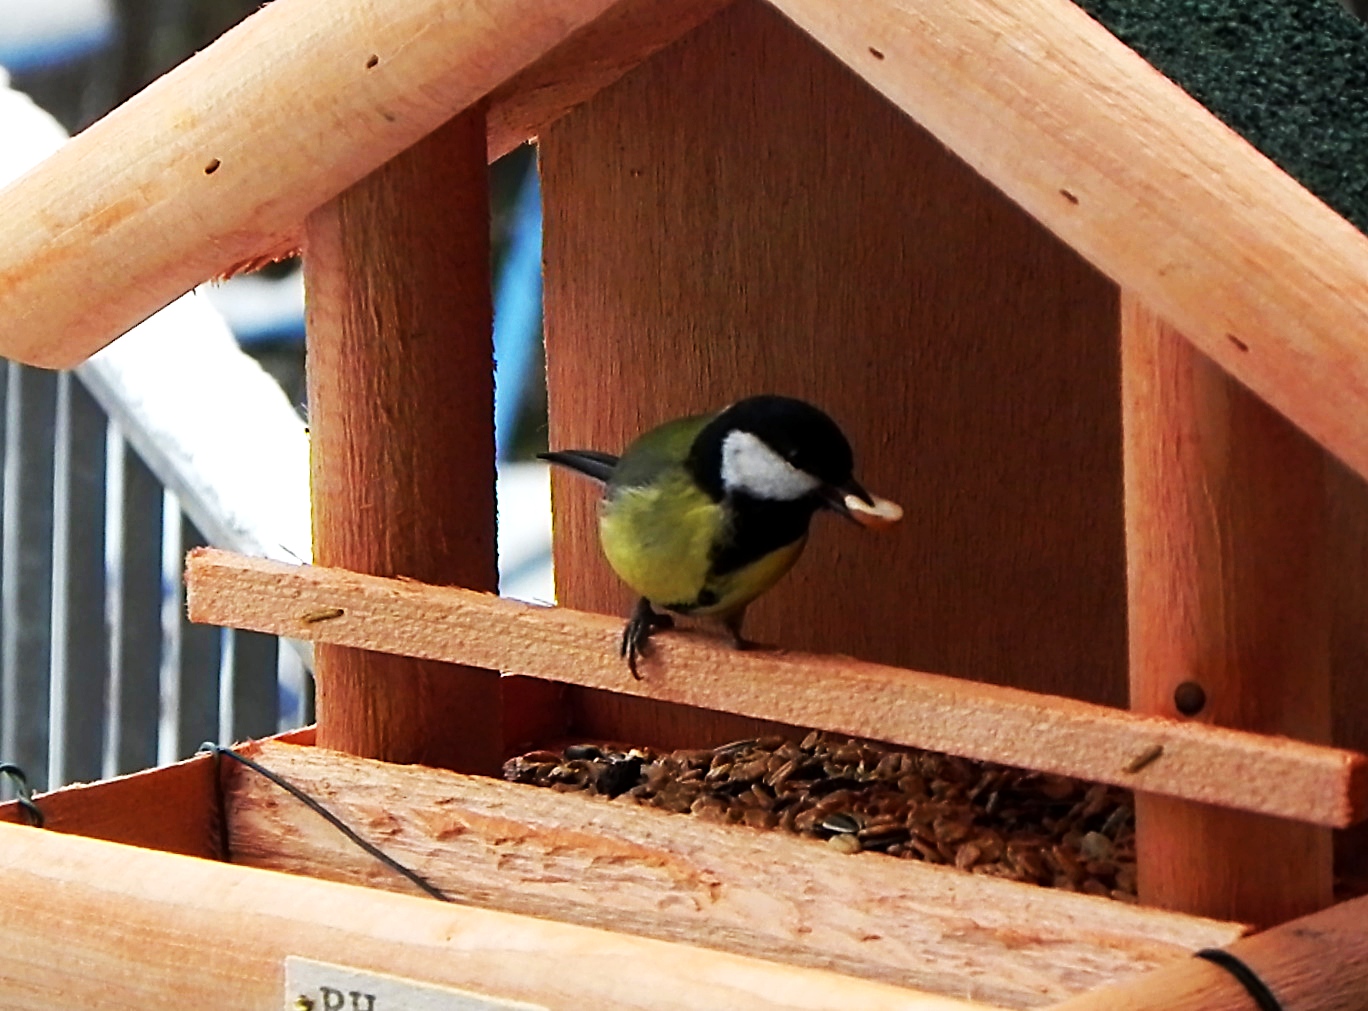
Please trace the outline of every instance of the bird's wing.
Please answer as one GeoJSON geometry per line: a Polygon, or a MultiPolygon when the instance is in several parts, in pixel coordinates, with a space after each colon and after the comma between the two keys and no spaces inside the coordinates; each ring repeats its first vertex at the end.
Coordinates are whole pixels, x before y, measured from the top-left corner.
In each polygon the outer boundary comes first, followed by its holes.
{"type": "Polygon", "coordinates": [[[538,458],[565,467],[605,484],[612,475],[619,458],[611,454],[590,450],[565,450],[537,454],[538,458]]]}

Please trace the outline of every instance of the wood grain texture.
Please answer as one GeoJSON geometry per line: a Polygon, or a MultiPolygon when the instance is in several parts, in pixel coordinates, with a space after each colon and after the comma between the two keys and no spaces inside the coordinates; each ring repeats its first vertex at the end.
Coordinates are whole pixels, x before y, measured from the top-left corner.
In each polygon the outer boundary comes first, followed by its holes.
{"type": "MultiPolygon", "coordinates": [[[[95,783],[71,785],[34,798],[44,815],[44,830],[74,834],[150,849],[212,859],[223,858],[215,760],[207,754],[161,768],[126,775],[95,783]]],[[[28,817],[12,800],[0,805],[0,821],[28,825],[28,817]]]]}
{"type": "Polygon", "coordinates": [[[69,143],[0,198],[0,314],[11,323],[0,332],[0,355],[49,367],[72,366],[186,290],[264,253],[290,246],[281,240],[311,212],[504,83],[613,6],[609,0],[398,0],[377,6],[368,0],[297,0],[266,6],[69,143]]]}
{"type": "Polygon", "coordinates": [[[1368,475],[1368,359],[1368,239],[1076,7],[1065,0],[979,0],[953,5],[934,0],[771,0],[784,13],[1083,256],[1179,328],[1201,350],[1359,473],[1368,475]]]}
{"type": "MultiPolygon", "coordinates": [[[[1301,1011],[1349,1011],[1368,1005],[1368,899],[1356,899],[1243,939],[1229,946],[1229,951],[1247,965],[1274,994],[1281,1007],[1301,1011]]],[[[1197,959],[1167,967],[1116,988],[1104,988],[1057,1005],[1054,1011],[1246,1011],[1254,1006],[1249,992],[1225,969],[1197,959]]]]}
{"type": "MultiPolygon", "coordinates": [[[[1183,958],[1199,948],[1229,944],[1244,928],[872,854],[843,855],[816,841],[733,826],[715,825],[625,803],[419,768],[390,766],[316,749],[266,743],[252,757],[319,800],[407,866],[458,899],[515,912],[687,943],[1013,1007],[1037,1007],[1183,958]]],[[[233,862],[400,891],[412,887],[264,779],[246,770],[231,777],[225,800],[233,862]]]]}
{"type": "MultiPolygon", "coordinates": [[[[1131,294],[1123,295],[1123,368],[1132,709],[1179,719],[1174,696],[1180,685],[1199,686],[1206,703],[1191,717],[1205,722],[1322,743],[1331,739],[1330,627],[1329,580],[1325,557],[1327,510],[1323,452],[1311,440],[1225,373],[1131,294]]],[[[1332,841],[1329,830],[1141,794],[1136,800],[1140,895],[1149,904],[1270,925],[1325,907],[1332,901],[1332,841]]]]}
{"type": "Polygon", "coordinates": [[[588,1008],[682,1011],[706,1007],[816,1011],[845,1006],[878,1011],[973,1011],[983,1006],[828,973],[571,925],[186,857],[0,823],[0,862],[6,881],[6,901],[0,905],[0,1004],[15,1011],[86,1007],[123,1011],[182,1011],[186,1008],[256,1011],[282,1006],[284,958],[293,955],[530,1002],[557,1011],[588,1008]]]}
{"type": "MultiPolygon", "coordinates": [[[[478,110],[462,114],[308,217],[305,271],[314,556],[320,562],[373,573],[493,590],[497,587],[489,214],[484,119],[478,110]]],[[[330,747],[398,762],[416,761],[468,771],[497,772],[502,756],[499,683],[493,672],[444,669],[427,661],[324,646],[315,652],[319,741],[330,747]]]]}
{"type": "Polygon", "coordinates": [[[544,608],[452,587],[435,587],[314,566],[296,567],[201,548],[187,561],[188,600],[192,619],[374,650],[398,652],[548,678],[580,685],[882,740],[1331,825],[1349,824],[1368,814],[1368,760],[1361,754],[1292,740],[1138,714],[1068,699],[832,656],[768,650],[733,651],[715,639],[684,632],[661,635],[639,681],[631,678],[616,651],[621,625],[615,618],[561,608],[544,608]]]}
{"type": "Polygon", "coordinates": [[[489,158],[492,162],[528,140],[533,139],[558,118],[616,80],[656,52],[684,36],[729,4],[733,0],[620,0],[525,69],[497,87],[487,97],[489,158]]]}
{"type": "MultiPolygon", "coordinates": [[[[73,834],[150,849],[214,859],[223,858],[218,780],[214,758],[204,755],[155,769],[149,769],[92,783],[77,783],[34,797],[44,815],[46,830],[73,834]]],[[[280,734],[270,739],[298,745],[313,745],[315,738],[314,727],[306,727],[280,734]]],[[[0,804],[0,821],[28,825],[28,817],[15,801],[0,804]]]]}
{"type": "MultiPolygon", "coordinates": [[[[551,445],[617,451],[651,424],[765,391],[803,396],[826,409],[851,436],[861,481],[908,509],[897,530],[874,534],[820,517],[799,567],[753,607],[746,626],[759,639],[1118,704],[1124,701],[1125,632],[1115,288],[770,8],[747,0],[731,7],[544,131],[539,149],[545,199],[546,323],[551,445]]],[[[631,599],[599,555],[592,487],[571,475],[554,482],[558,600],[573,607],[625,615],[631,599]]],[[[641,740],[696,744],[736,734],[707,716],[576,693],[577,720],[641,740]]]]}

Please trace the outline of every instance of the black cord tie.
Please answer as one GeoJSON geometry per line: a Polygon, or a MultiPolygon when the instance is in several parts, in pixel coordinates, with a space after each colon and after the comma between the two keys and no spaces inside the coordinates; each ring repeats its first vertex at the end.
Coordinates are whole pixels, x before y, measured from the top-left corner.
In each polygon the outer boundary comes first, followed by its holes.
{"type": "Polygon", "coordinates": [[[199,747],[198,752],[228,757],[254,771],[284,790],[320,816],[366,853],[405,878],[431,897],[447,902],[457,901],[414,871],[402,864],[362,837],[313,797],[267,768],[228,747],[211,742],[206,742],[199,747]]]}
{"type": "Polygon", "coordinates": [[[1203,959],[1223,968],[1241,984],[1261,1011],[1284,1011],[1283,1006],[1262,979],[1245,963],[1231,952],[1221,949],[1204,949],[1195,953],[1195,957],[1203,959]]]}
{"type": "Polygon", "coordinates": [[[45,815],[33,799],[33,791],[23,770],[13,763],[0,763],[0,773],[10,781],[16,793],[16,802],[28,817],[30,824],[34,827],[43,828],[45,823],[45,815]]]}

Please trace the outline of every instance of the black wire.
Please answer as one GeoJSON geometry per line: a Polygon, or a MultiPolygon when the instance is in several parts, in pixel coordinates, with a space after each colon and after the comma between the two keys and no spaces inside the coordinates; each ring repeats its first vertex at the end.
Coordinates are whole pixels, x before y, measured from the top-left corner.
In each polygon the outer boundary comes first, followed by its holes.
{"type": "Polygon", "coordinates": [[[28,816],[32,827],[44,828],[45,816],[33,799],[33,791],[27,779],[26,775],[20,767],[12,763],[0,763],[0,774],[9,779],[13,785],[16,793],[16,801],[20,807],[28,816]]]}
{"type": "Polygon", "coordinates": [[[253,770],[284,790],[327,821],[368,854],[407,879],[431,897],[448,903],[457,901],[414,871],[405,866],[359,835],[339,818],[315,799],[277,774],[228,747],[205,741],[197,751],[228,757],[253,770]]]}
{"type": "Polygon", "coordinates": [[[1204,949],[1195,953],[1195,957],[1203,959],[1226,970],[1240,983],[1261,1011],[1284,1011],[1283,1006],[1262,979],[1247,965],[1235,955],[1223,949],[1204,949]]]}

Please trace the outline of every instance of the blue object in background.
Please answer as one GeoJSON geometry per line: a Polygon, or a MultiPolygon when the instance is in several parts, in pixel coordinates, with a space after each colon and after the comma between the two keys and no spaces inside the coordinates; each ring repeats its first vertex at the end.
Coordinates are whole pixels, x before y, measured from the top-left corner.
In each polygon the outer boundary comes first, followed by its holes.
{"type": "Polygon", "coordinates": [[[81,58],[106,47],[114,39],[116,22],[111,0],[3,0],[0,4],[0,65],[15,73],[27,73],[55,67],[81,58]]]}
{"type": "Polygon", "coordinates": [[[496,451],[498,460],[508,459],[517,425],[536,363],[541,334],[542,295],[541,251],[542,241],[542,209],[537,168],[534,160],[529,166],[520,187],[513,215],[508,247],[495,284],[493,341],[496,366],[494,401],[496,451]]]}

